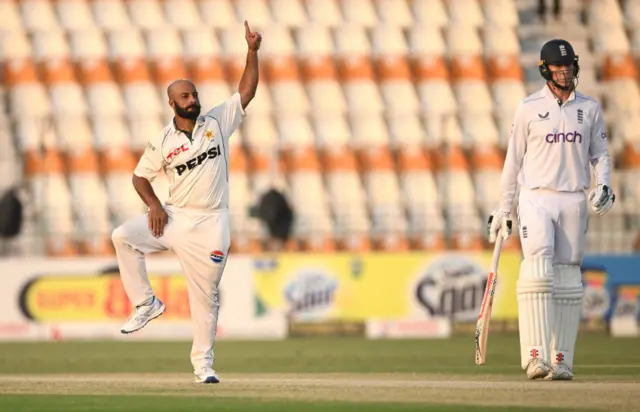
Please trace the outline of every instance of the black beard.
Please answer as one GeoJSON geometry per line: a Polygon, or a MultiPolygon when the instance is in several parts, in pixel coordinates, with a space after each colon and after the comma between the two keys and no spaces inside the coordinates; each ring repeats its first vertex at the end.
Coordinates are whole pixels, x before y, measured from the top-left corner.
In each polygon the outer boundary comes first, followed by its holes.
{"type": "Polygon", "coordinates": [[[176,106],[175,111],[177,116],[188,119],[193,120],[197,120],[200,114],[201,109],[201,105],[192,106],[190,107],[195,107],[196,110],[188,110],[188,108],[183,108],[177,105],[176,106]]]}

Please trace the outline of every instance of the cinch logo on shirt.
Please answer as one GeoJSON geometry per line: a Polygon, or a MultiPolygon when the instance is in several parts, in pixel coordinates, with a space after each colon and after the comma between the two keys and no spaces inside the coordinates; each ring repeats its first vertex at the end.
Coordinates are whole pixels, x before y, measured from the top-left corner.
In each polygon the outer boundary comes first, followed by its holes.
{"type": "Polygon", "coordinates": [[[547,143],[562,143],[564,142],[573,143],[575,142],[582,143],[582,135],[576,131],[572,132],[566,133],[550,133],[546,135],[545,139],[547,143]]]}
{"type": "Polygon", "coordinates": [[[186,163],[178,165],[175,168],[180,177],[186,170],[191,170],[196,167],[200,165],[207,159],[213,159],[220,155],[221,155],[220,144],[215,147],[211,147],[208,151],[201,153],[197,156],[187,161],[186,163]]]}

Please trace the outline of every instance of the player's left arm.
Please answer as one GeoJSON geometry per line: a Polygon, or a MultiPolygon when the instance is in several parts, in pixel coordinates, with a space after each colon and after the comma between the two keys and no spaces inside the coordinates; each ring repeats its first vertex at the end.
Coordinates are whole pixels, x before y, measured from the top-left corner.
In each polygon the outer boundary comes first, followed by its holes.
{"type": "Polygon", "coordinates": [[[245,109],[256,94],[259,79],[258,56],[258,51],[262,38],[260,34],[255,32],[251,32],[247,22],[245,20],[245,36],[248,46],[246,65],[238,87],[238,91],[232,95],[229,99],[212,109],[205,115],[216,120],[222,134],[223,139],[228,140],[239,126],[246,115],[245,109]]]}
{"type": "Polygon", "coordinates": [[[607,145],[607,135],[605,122],[601,107],[598,103],[595,110],[595,117],[591,127],[590,141],[589,146],[589,160],[594,169],[596,177],[596,187],[589,193],[589,200],[595,212],[600,215],[605,214],[612,206],[615,200],[615,195],[610,186],[611,160],[607,145]]]}
{"type": "Polygon", "coordinates": [[[247,42],[248,48],[245,68],[239,84],[238,93],[240,94],[241,104],[244,111],[250,102],[255,96],[259,80],[259,75],[258,52],[262,39],[261,34],[250,30],[248,23],[245,20],[245,38],[247,42]]]}

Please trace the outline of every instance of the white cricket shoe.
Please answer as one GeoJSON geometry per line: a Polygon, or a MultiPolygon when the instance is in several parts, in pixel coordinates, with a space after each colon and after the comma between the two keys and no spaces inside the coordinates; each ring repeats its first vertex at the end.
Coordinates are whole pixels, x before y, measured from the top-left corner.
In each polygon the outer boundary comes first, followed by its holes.
{"type": "Polygon", "coordinates": [[[550,380],[573,380],[573,374],[570,368],[564,363],[555,363],[549,373],[545,379],[550,380]]]}
{"type": "Polygon", "coordinates": [[[166,308],[163,302],[162,302],[154,296],[149,304],[136,306],[126,323],[121,327],[121,333],[126,334],[132,333],[141,329],[150,321],[160,316],[165,312],[166,308]]]}
{"type": "Polygon", "coordinates": [[[197,371],[194,371],[195,379],[195,383],[216,384],[220,382],[219,378],[214,370],[210,368],[203,368],[197,371]]]}
{"type": "Polygon", "coordinates": [[[550,370],[549,366],[542,360],[536,358],[534,358],[529,361],[526,371],[527,378],[531,380],[538,379],[543,379],[549,374],[550,370]]]}

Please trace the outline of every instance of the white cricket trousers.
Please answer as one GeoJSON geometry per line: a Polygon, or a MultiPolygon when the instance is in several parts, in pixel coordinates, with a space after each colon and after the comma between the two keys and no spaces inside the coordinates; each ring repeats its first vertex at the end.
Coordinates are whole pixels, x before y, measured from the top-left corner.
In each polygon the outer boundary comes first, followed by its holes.
{"type": "Polygon", "coordinates": [[[162,236],[157,239],[152,235],[148,226],[147,214],[133,218],[114,230],[112,237],[119,266],[121,279],[128,298],[135,307],[155,295],[148,279],[145,260],[145,254],[169,250],[173,251],[179,260],[186,278],[190,309],[194,330],[191,360],[194,370],[213,367],[214,356],[213,349],[216,332],[219,306],[218,295],[218,286],[223,273],[230,245],[230,232],[228,211],[200,211],[188,210],[165,206],[169,219],[162,236]]]}
{"type": "Polygon", "coordinates": [[[573,355],[579,326],[583,292],[580,267],[585,249],[588,218],[586,196],[583,192],[562,192],[521,189],[518,210],[519,227],[523,256],[517,287],[521,352],[521,366],[526,370],[532,358],[537,358],[549,363],[565,363],[570,369],[573,365],[573,355]]]}
{"type": "Polygon", "coordinates": [[[544,190],[530,190],[522,188],[519,198],[518,214],[520,237],[524,258],[536,256],[543,256],[552,259],[553,264],[581,265],[586,244],[586,238],[588,219],[586,196],[583,192],[559,192],[544,190]]]}

